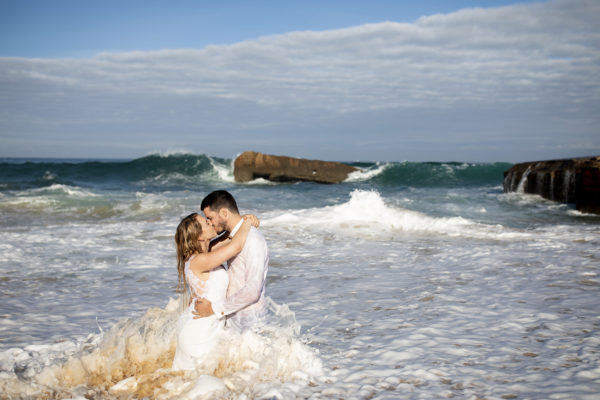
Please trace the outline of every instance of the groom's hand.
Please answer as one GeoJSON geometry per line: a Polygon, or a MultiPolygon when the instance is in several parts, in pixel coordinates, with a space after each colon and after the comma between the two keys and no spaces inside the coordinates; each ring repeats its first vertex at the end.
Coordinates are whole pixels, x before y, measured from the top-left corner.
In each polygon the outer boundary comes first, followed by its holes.
{"type": "Polygon", "coordinates": [[[214,314],[212,307],[212,305],[210,301],[206,299],[197,299],[195,305],[195,311],[191,312],[194,314],[194,319],[203,318],[211,315],[214,314]]]}

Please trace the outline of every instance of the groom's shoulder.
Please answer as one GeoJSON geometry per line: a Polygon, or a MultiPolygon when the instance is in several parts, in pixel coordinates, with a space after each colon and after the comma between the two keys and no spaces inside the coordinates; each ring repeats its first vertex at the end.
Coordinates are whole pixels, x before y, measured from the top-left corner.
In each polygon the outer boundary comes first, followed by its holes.
{"type": "Polygon", "coordinates": [[[248,235],[248,239],[255,242],[261,242],[265,244],[266,246],[266,241],[260,229],[253,227],[252,226],[248,235]]]}

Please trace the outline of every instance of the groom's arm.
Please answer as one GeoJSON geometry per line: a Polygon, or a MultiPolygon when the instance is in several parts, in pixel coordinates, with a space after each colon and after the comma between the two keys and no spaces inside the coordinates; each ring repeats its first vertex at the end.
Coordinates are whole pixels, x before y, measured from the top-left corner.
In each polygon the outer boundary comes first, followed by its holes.
{"type": "Polygon", "coordinates": [[[213,314],[214,314],[213,308],[212,307],[212,303],[207,299],[203,298],[201,299],[197,299],[195,305],[195,311],[191,311],[194,315],[194,319],[207,317],[213,314]]]}
{"type": "Polygon", "coordinates": [[[225,317],[259,301],[266,276],[266,264],[269,258],[258,260],[258,256],[255,261],[249,264],[246,264],[245,285],[221,303],[216,302],[212,303],[206,299],[197,299],[195,305],[194,318],[202,318],[214,314],[221,318],[225,317]]]}

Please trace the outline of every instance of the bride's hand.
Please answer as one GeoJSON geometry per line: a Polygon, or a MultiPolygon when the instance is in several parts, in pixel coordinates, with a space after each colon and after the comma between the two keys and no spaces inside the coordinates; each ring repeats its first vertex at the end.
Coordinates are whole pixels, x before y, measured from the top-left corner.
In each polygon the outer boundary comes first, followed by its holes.
{"type": "Polygon", "coordinates": [[[252,214],[247,214],[242,216],[242,217],[245,221],[248,220],[251,224],[253,226],[257,228],[259,227],[260,223],[259,219],[254,215],[252,214]]]}

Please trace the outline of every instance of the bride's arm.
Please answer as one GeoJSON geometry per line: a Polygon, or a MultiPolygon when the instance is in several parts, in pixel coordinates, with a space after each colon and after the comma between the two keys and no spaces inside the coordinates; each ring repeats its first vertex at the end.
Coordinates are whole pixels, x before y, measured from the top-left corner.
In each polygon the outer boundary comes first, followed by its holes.
{"type": "MultiPolygon", "coordinates": [[[[209,252],[215,250],[229,243],[228,238],[228,232],[224,231],[226,233],[212,240],[209,248],[209,252]]],[[[246,219],[250,219],[251,223],[255,228],[259,228],[260,224],[260,220],[255,215],[251,214],[246,214],[241,217],[246,219]]]]}
{"type": "Polygon", "coordinates": [[[252,225],[252,219],[244,216],[244,220],[240,228],[230,242],[220,246],[207,253],[198,254],[191,262],[190,267],[195,273],[200,273],[212,270],[239,253],[243,248],[249,231],[252,225]]]}

